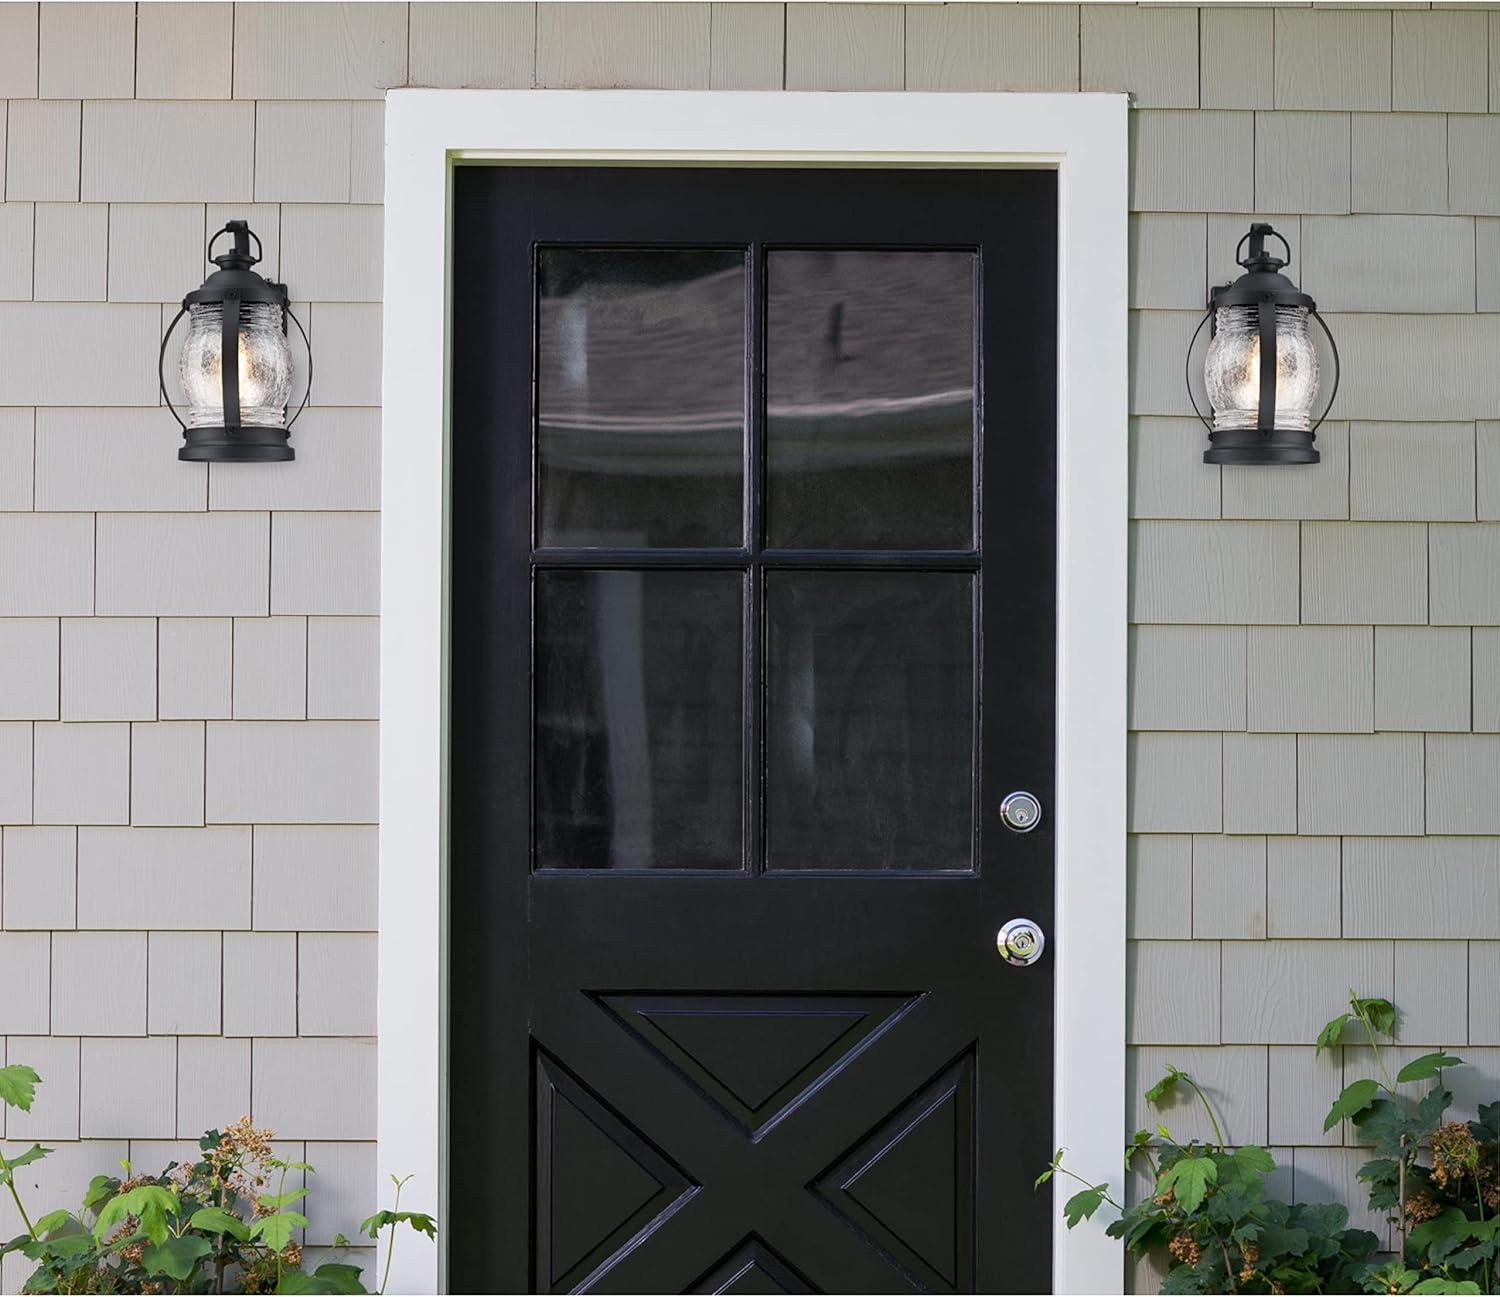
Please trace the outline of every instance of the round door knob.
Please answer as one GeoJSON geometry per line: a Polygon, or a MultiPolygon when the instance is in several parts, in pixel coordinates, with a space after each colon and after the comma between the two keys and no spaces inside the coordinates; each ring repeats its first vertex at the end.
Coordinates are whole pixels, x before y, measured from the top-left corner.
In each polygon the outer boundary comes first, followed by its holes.
{"type": "Polygon", "coordinates": [[[1019,917],[1006,922],[997,935],[997,948],[1002,957],[1010,964],[1017,966],[1028,966],[1036,962],[1041,956],[1045,946],[1045,936],[1038,924],[1029,919],[1019,917]]]}
{"type": "Polygon", "coordinates": [[[1013,832],[1024,833],[1033,830],[1041,820],[1041,806],[1039,800],[1031,793],[1024,791],[1016,791],[1007,795],[1001,803],[1000,812],[1003,821],[1013,832]]]}

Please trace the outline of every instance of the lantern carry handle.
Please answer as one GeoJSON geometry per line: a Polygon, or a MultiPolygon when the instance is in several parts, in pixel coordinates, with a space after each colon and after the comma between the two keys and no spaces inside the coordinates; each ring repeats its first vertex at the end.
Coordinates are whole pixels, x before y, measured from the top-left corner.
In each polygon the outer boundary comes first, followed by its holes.
{"type": "Polygon", "coordinates": [[[165,401],[168,409],[185,434],[188,432],[187,426],[175,409],[167,390],[164,377],[164,360],[168,342],[177,325],[189,309],[185,304],[177,313],[163,337],[159,352],[158,373],[160,394],[165,401]]]}
{"type": "Polygon", "coordinates": [[[1284,236],[1267,223],[1255,223],[1237,244],[1235,254],[1236,263],[1243,267],[1248,268],[1250,262],[1264,258],[1264,240],[1267,235],[1274,237],[1282,243],[1286,256],[1282,264],[1283,268],[1290,265],[1292,261],[1292,255],[1289,244],[1284,236]],[[1254,241],[1249,257],[1242,260],[1239,253],[1248,241],[1254,241]]]}
{"type": "Polygon", "coordinates": [[[304,348],[307,359],[307,381],[302,401],[293,417],[285,423],[284,427],[288,432],[306,408],[310,397],[313,375],[313,359],[310,341],[302,325],[288,305],[284,308],[286,316],[296,325],[304,343],[304,348]]]}
{"type": "Polygon", "coordinates": [[[1211,304],[1191,337],[1185,359],[1185,383],[1188,395],[1194,411],[1202,424],[1211,434],[1214,430],[1212,423],[1204,416],[1198,404],[1192,383],[1193,349],[1204,326],[1212,318],[1215,308],[1211,304]]]}
{"type": "Polygon", "coordinates": [[[263,246],[259,237],[247,223],[242,221],[231,221],[212,235],[209,241],[206,254],[206,260],[215,264],[213,253],[213,247],[218,238],[225,234],[242,232],[255,241],[256,251],[250,264],[258,264],[263,258],[263,246]]]}
{"type": "Polygon", "coordinates": [[[1316,320],[1329,344],[1333,354],[1334,368],[1333,385],[1323,412],[1312,426],[1310,433],[1315,435],[1326,419],[1336,399],[1341,375],[1341,362],[1335,338],[1315,307],[1309,309],[1309,315],[1316,320]]]}

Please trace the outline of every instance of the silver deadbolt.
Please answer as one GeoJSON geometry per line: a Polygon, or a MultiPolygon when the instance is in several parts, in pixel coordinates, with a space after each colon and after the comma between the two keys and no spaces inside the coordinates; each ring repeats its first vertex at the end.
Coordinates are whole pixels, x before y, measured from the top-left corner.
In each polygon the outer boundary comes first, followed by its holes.
{"type": "Polygon", "coordinates": [[[1017,966],[1028,966],[1035,963],[1040,958],[1045,947],[1045,937],[1040,927],[1033,920],[1017,917],[1005,923],[997,935],[997,950],[1008,963],[1017,966]]]}
{"type": "Polygon", "coordinates": [[[1039,800],[1031,793],[1024,791],[1016,791],[1007,795],[1001,803],[1000,812],[1003,821],[1013,832],[1024,833],[1033,830],[1041,820],[1041,806],[1039,800]]]}

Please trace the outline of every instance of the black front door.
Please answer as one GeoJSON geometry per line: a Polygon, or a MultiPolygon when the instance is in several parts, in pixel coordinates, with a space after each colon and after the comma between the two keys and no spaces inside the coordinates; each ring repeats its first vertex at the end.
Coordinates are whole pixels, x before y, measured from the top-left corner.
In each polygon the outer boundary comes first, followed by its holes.
{"type": "Polygon", "coordinates": [[[1056,176],[1046,171],[464,166],[455,175],[452,359],[450,1258],[455,1291],[742,1292],[1034,1292],[1050,1286],[1050,1200],[1031,1190],[1052,1130],[1052,963],[1012,968],[996,953],[996,930],[1016,915],[1052,927],[1053,858],[1056,176]],[[1033,832],[1007,829],[997,807],[1014,789],[1032,791],[1044,809],[1033,832]]]}

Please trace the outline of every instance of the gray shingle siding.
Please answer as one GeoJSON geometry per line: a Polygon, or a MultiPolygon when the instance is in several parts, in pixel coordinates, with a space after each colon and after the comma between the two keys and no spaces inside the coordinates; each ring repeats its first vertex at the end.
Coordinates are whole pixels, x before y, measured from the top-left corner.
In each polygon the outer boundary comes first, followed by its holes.
{"type": "MultiPolygon", "coordinates": [[[[1414,1043],[1500,1045],[1493,997],[1471,996],[1466,1020],[1445,1011],[1442,987],[1493,984],[1500,968],[1500,445],[1500,128],[1494,15],[1483,10],[874,5],[201,5],[83,6],[0,4],[0,509],[0,799],[2,1032],[49,1078],[42,1104],[8,1133],[66,1143],[47,1168],[58,1186],[252,1108],[330,1176],[372,1182],[375,766],[382,94],[393,85],[1132,91],[1131,587],[1130,1106],[1166,1060],[1209,1079],[1237,1136],[1279,1147],[1290,1193],[1349,1193],[1363,1154],[1320,1126],[1340,1069],[1300,1047],[1349,984],[1401,999],[1414,1043]],[[178,465],[151,378],[163,307],[192,284],[203,230],[247,214],[310,311],[320,376],[294,476],[178,465]],[[1234,241],[1257,212],[1288,231],[1307,287],[1332,314],[1346,364],[1338,421],[1322,429],[1323,465],[1284,473],[1206,468],[1181,387],[1181,355],[1206,284],[1223,280],[1234,241]],[[246,996],[249,963],[282,980],[269,1015],[246,996]],[[168,970],[210,968],[221,999],[187,994],[168,970]],[[165,908],[139,904],[156,876],[168,880],[165,908]],[[57,357],[80,348],[94,361],[78,370],[57,357]]],[[[310,1244],[353,1231],[355,1193],[309,1226],[310,1244]]],[[[1500,1052],[1469,1051],[1500,1076],[1500,1052]]]]}

